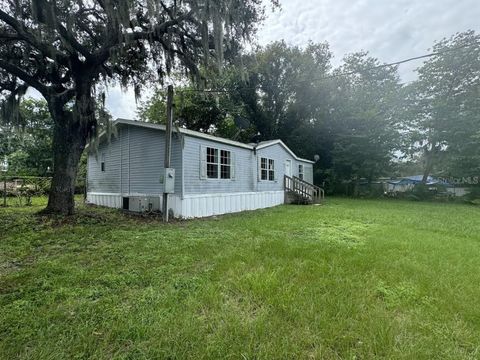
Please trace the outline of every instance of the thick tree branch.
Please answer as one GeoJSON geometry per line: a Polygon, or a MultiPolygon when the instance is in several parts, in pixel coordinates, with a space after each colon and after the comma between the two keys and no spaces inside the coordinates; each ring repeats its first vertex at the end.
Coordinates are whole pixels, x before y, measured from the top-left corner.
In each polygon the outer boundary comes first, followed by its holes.
{"type": "Polygon", "coordinates": [[[38,90],[46,98],[49,94],[49,88],[40,82],[34,77],[27,73],[22,70],[16,66],[0,58],[0,68],[2,68],[11,74],[38,90]]]}
{"type": "Polygon", "coordinates": [[[68,89],[67,89],[60,93],[55,94],[55,95],[60,102],[60,103],[65,104],[69,101],[75,96],[76,90],[72,88],[68,89]]]}
{"type": "Polygon", "coordinates": [[[96,40],[96,36],[88,26],[89,25],[85,24],[80,20],[78,21],[77,22],[77,26],[82,30],[89,35],[91,40],[94,41],[96,40]]]}
{"type": "Polygon", "coordinates": [[[86,59],[90,61],[93,59],[93,55],[81,44],[76,40],[72,33],[65,28],[62,24],[58,23],[57,24],[57,28],[61,37],[66,41],[67,41],[70,46],[77,51],[86,58],[86,59]]]}
{"type": "Polygon", "coordinates": [[[0,10],[0,20],[4,22],[15,30],[18,36],[25,41],[37,49],[41,52],[46,56],[58,61],[60,64],[64,65],[68,63],[68,57],[64,54],[58,51],[53,47],[44,43],[40,40],[37,39],[34,35],[27,31],[21,23],[11,16],[2,10],[0,10]]]}
{"type": "MultiPolygon", "coordinates": [[[[166,21],[156,26],[152,29],[148,31],[144,31],[129,33],[123,35],[126,43],[133,42],[139,40],[153,40],[160,41],[163,34],[165,34],[169,28],[176,25],[181,23],[187,19],[191,18],[193,11],[193,9],[187,13],[179,16],[175,19],[166,21]]],[[[117,41],[118,37],[110,37],[116,39],[108,43],[101,49],[98,50],[94,55],[94,61],[96,64],[100,64],[106,61],[110,54],[111,49],[117,45],[118,45],[117,41]]]]}
{"type": "Polygon", "coordinates": [[[181,15],[174,19],[166,21],[154,27],[151,31],[134,32],[130,34],[126,34],[125,37],[126,39],[131,41],[136,40],[146,40],[151,39],[158,40],[163,34],[167,32],[168,28],[181,23],[191,17],[193,13],[193,9],[187,13],[183,15],[181,15]]]}
{"type": "Polygon", "coordinates": [[[14,33],[5,32],[1,32],[3,33],[0,33],[0,39],[6,40],[9,41],[19,41],[23,40],[21,37],[14,33]]]}
{"type": "Polygon", "coordinates": [[[174,19],[174,15],[170,9],[162,2],[164,1],[160,1],[160,5],[161,5],[165,12],[167,12],[170,18],[173,19],[174,19]]]}

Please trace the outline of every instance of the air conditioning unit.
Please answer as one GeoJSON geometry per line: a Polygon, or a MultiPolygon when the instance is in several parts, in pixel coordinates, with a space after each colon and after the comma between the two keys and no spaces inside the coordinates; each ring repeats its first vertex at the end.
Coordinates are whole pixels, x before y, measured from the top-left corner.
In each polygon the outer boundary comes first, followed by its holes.
{"type": "Polygon", "coordinates": [[[128,198],[128,210],[134,212],[152,212],[160,211],[160,198],[158,195],[157,197],[153,196],[148,197],[138,196],[132,196],[128,198]]]}

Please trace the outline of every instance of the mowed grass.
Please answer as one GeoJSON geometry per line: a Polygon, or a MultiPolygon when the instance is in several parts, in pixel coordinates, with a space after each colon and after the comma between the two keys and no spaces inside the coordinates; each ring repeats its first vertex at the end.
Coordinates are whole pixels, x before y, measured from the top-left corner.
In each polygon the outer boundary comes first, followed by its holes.
{"type": "Polygon", "coordinates": [[[473,359],[480,358],[480,209],[472,206],[389,201],[330,199],[323,206],[285,206],[216,218],[163,224],[157,220],[127,216],[118,211],[82,206],[74,218],[43,218],[33,214],[42,207],[0,209],[0,359],[23,359],[308,359],[473,359]]]}

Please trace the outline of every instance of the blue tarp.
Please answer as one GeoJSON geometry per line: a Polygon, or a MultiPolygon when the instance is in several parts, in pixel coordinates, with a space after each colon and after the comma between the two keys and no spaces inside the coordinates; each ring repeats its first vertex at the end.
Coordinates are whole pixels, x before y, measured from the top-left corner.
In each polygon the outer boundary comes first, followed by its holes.
{"type": "MultiPolygon", "coordinates": [[[[423,178],[423,175],[416,175],[412,176],[404,177],[398,180],[394,180],[388,181],[389,184],[396,185],[417,184],[421,183],[423,178]]],[[[448,182],[435,178],[431,176],[428,176],[427,179],[426,185],[440,185],[451,186],[448,182]]]]}

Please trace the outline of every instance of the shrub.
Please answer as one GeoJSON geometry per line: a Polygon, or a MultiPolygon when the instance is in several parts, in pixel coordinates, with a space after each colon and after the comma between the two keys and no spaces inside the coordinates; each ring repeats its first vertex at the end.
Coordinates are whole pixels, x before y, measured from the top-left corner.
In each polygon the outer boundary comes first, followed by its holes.
{"type": "Polygon", "coordinates": [[[432,187],[424,184],[416,184],[411,191],[407,191],[405,194],[405,197],[410,200],[418,201],[422,201],[433,200],[437,194],[437,190],[432,190],[432,187]]]}
{"type": "Polygon", "coordinates": [[[469,191],[463,198],[467,203],[475,204],[476,205],[480,205],[480,187],[471,187],[469,191]]]}

